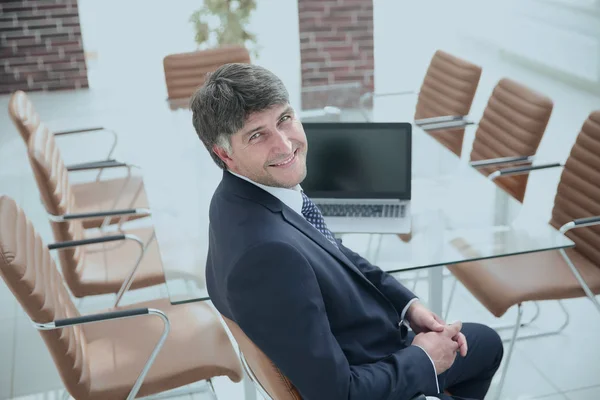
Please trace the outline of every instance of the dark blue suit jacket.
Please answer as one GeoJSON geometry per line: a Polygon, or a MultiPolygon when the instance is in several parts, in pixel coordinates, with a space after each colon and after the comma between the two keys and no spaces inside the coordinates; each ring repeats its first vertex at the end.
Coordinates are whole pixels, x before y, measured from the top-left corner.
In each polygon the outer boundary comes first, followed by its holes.
{"type": "Polygon", "coordinates": [[[437,392],[434,367],[423,349],[405,344],[406,330],[399,316],[406,305],[415,295],[390,276],[341,244],[338,249],[300,215],[264,190],[225,171],[224,176],[213,197],[210,208],[209,248],[206,273],[208,291],[212,301],[221,314],[237,323],[246,334],[292,382],[305,400],[359,400],[408,399],[419,393],[433,394],[437,392]]]}

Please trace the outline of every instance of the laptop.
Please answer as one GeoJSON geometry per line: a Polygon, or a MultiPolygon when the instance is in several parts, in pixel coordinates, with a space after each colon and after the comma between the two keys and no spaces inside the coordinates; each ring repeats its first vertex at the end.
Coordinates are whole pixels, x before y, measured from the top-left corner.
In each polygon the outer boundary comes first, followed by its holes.
{"type": "Polygon", "coordinates": [[[303,190],[321,210],[328,228],[335,233],[409,233],[411,228],[410,202],[411,198],[411,179],[412,125],[408,123],[302,123],[308,140],[307,169],[307,177],[301,184],[303,190]]]}

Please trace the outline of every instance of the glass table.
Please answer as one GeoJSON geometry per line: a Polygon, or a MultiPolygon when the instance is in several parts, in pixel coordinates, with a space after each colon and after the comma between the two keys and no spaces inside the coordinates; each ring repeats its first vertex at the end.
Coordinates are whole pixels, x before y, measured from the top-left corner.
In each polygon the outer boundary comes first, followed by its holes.
{"type": "MultiPolygon", "coordinates": [[[[429,135],[415,127],[413,131],[413,166],[411,210],[412,218],[412,231],[410,235],[336,233],[346,245],[386,271],[393,273],[419,269],[428,269],[430,286],[428,305],[434,312],[441,313],[443,266],[476,260],[570,247],[574,244],[545,221],[537,220],[522,210],[521,204],[500,189],[496,185],[440,144],[429,135]]],[[[143,153],[153,155],[140,158],[139,163],[142,168],[157,241],[161,255],[170,300],[173,304],[209,300],[204,276],[208,238],[208,210],[212,193],[221,180],[222,172],[214,163],[193,130],[190,110],[178,110],[165,113],[153,120],[153,129],[145,146],[154,150],[143,153]]],[[[342,120],[364,120],[362,112],[342,110],[342,120]]]]}

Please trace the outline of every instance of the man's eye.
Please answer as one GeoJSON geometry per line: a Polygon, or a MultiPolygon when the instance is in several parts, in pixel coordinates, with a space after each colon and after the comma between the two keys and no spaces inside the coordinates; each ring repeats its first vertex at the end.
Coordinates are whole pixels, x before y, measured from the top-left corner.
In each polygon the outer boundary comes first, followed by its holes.
{"type": "Polygon", "coordinates": [[[291,117],[288,115],[286,115],[282,117],[280,121],[280,122],[284,122],[290,119],[291,117]]]}
{"type": "Polygon", "coordinates": [[[261,135],[258,131],[257,133],[255,133],[248,139],[251,141],[256,139],[261,135]]]}

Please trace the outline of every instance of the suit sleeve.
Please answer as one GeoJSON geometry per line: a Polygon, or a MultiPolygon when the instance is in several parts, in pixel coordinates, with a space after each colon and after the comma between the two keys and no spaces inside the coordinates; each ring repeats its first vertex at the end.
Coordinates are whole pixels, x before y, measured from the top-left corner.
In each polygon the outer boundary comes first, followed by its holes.
{"type": "Polygon", "coordinates": [[[418,299],[417,296],[404,286],[401,283],[388,273],[375,266],[358,254],[347,248],[338,239],[338,244],[340,249],[375,287],[376,287],[391,301],[399,314],[403,320],[409,304],[418,299]]]}
{"type": "Polygon", "coordinates": [[[427,354],[416,346],[409,346],[377,362],[363,365],[350,365],[331,331],[318,281],[311,266],[301,253],[288,243],[266,243],[251,248],[235,265],[227,278],[227,294],[230,310],[234,319],[246,334],[275,364],[291,381],[305,400],[380,400],[394,398],[407,399],[421,393],[436,393],[436,381],[428,378],[432,375],[432,366],[427,354]]]}

